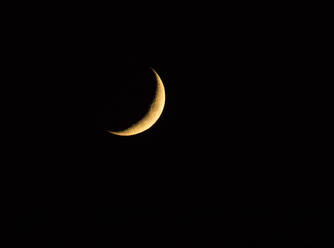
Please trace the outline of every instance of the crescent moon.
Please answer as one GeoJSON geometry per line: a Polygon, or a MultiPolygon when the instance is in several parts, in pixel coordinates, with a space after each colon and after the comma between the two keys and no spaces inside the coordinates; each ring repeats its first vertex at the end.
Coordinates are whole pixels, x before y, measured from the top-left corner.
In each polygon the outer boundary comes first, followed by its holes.
{"type": "Polygon", "coordinates": [[[155,76],[155,77],[157,84],[155,95],[154,99],[148,111],[142,119],[128,128],[124,130],[115,132],[116,131],[107,131],[115,135],[124,136],[130,136],[138,134],[143,132],[147,130],[153,126],[157,121],[160,117],[163,111],[165,104],[165,89],[161,79],[157,72],[152,68],[151,69],[155,76]]]}

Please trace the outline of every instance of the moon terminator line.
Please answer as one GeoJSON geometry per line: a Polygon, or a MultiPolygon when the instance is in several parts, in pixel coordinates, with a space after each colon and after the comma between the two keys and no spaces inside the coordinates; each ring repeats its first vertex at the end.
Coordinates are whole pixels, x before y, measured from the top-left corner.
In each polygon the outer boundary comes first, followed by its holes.
{"type": "Polygon", "coordinates": [[[148,111],[141,120],[140,120],[136,123],[132,125],[128,128],[124,130],[120,131],[107,131],[115,135],[124,136],[130,136],[138,134],[143,132],[147,130],[153,126],[157,121],[160,117],[163,111],[165,104],[165,89],[161,79],[157,72],[152,68],[151,69],[155,75],[156,83],[157,81],[157,86],[154,99],[148,111]]]}

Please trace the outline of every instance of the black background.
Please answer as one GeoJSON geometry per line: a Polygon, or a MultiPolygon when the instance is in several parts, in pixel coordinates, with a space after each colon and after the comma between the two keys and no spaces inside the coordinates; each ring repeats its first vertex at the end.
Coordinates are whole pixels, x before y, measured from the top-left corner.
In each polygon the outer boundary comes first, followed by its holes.
{"type": "Polygon", "coordinates": [[[293,11],[277,12],[272,7],[240,6],[207,9],[202,6],[188,8],[179,6],[163,11],[166,6],[144,7],[145,13],[135,6],[129,11],[120,12],[111,6],[83,9],[77,6],[39,7],[37,13],[22,10],[22,18],[8,18],[9,33],[5,49],[10,55],[6,63],[9,75],[6,81],[13,95],[7,103],[11,118],[6,119],[15,130],[10,133],[10,146],[14,148],[6,176],[5,189],[8,199],[10,223],[7,228],[12,235],[12,244],[59,246],[127,247],[131,246],[160,247],[223,247],[311,247],[319,245],[326,231],[319,232],[320,223],[329,218],[325,214],[329,182],[326,178],[327,165],[325,157],[329,149],[329,94],[324,73],[329,68],[319,56],[325,53],[315,39],[326,40],[318,26],[313,29],[312,22],[293,11]],[[114,136],[106,131],[124,128],[145,113],[154,93],[154,79],[150,67],[157,70],[166,88],[166,105],[160,120],[148,131],[132,137],[114,136]]]}

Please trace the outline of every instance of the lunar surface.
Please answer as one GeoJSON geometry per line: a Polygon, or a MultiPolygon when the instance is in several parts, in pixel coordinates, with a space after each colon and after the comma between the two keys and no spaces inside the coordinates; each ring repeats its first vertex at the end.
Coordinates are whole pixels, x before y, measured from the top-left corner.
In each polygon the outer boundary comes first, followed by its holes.
{"type": "Polygon", "coordinates": [[[148,111],[141,120],[132,125],[128,128],[120,131],[110,131],[109,129],[109,132],[115,135],[124,136],[130,136],[138,134],[143,132],[147,130],[153,126],[157,121],[160,117],[163,111],[165,104],[165,89],[161,79],[157,72],[153,69],[152,70],[156,79],[157,85],[154,99],[148,111]]]}

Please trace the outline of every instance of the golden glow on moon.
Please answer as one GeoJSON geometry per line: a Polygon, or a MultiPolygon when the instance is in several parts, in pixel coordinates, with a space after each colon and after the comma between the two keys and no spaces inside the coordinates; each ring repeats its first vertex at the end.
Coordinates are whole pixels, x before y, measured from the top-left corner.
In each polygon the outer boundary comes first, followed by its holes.
{"type": "Polygon", "coordinates": [[[115,132],[113,131],[109,131],[110,133],[121,136],[130,136],[138,134],[143,132],[147,130],[153,126],[157,121],[161,115],[163,111],[165,103],[165,90],[164,86],[160,77],[154,69],[152,67],[152,70],[155,75],[156,80],[157,82],[157,86],[155,96],[149,110],[143,118],[139,121],[128,128],[122,131],[115,132]]]}

